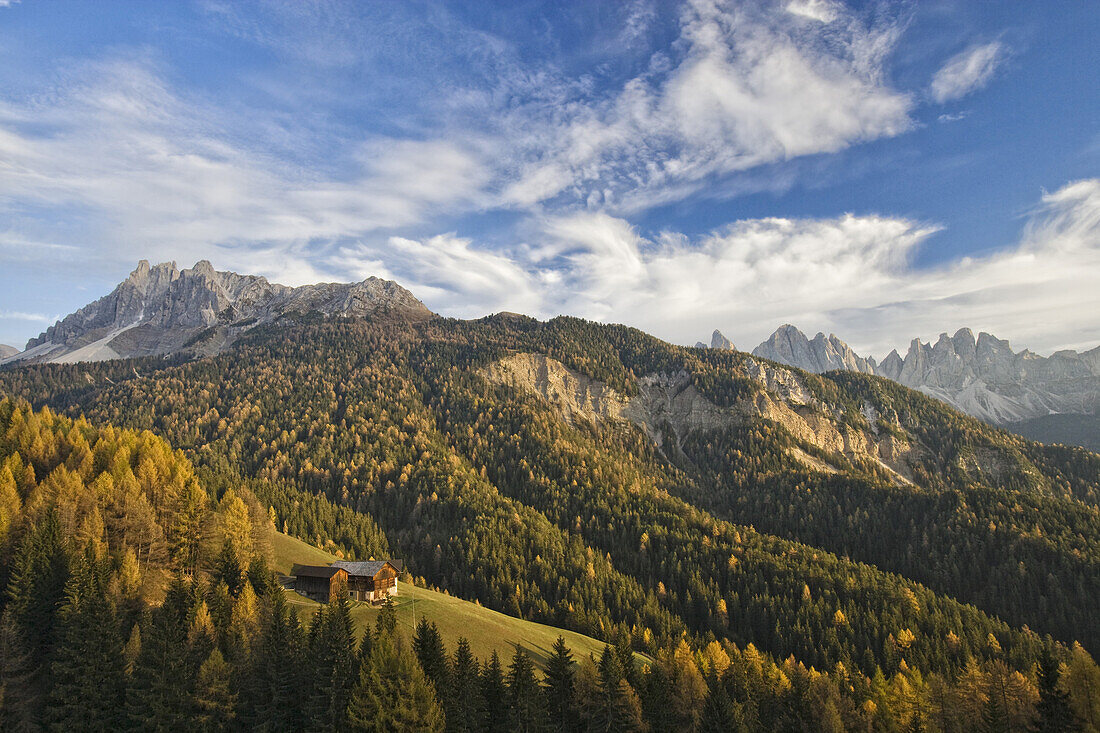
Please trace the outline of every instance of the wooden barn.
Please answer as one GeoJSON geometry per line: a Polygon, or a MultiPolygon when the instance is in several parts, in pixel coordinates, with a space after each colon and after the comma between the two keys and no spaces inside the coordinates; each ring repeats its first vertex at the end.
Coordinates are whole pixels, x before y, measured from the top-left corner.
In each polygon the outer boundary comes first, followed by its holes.
{"type": "Polygon", "coordinates": [[[346,587],[352,600],[380,603],[390,596],[397,595],[397,577],[403,567],[399,561],[380,560],[354,562],[350,561],[338,561],[329,566],[314,566],[294,565],[291,574],[295,577],[294,590],[318,602],[327,602],[333,599],[341,587],[346,587]]]}

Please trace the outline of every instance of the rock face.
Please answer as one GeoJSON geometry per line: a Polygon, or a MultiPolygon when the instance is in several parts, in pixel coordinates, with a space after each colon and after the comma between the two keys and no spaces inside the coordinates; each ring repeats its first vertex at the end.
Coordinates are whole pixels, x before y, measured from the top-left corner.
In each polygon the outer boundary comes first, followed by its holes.
{"type": "Polygon", "coordinates": [[[1087,352],[1061,351],[1045,358],[1028,351],[1013,352],[1008,343],[985,332],[975,336],[970,329],[961,329],[953,337],[942,333],[934,345],[913,339],[904,359],[895,349],[881,363],[859,357],[843,342],[833,336],[826,340],[821,333],[811,342],[794,326],[784,325],[753,351],[754,355],[814,372],[842,369],[877,374],[940,399],[969,414],[996,425],[1006,425],[1051,414],[1094,414],[1100,410],[1100,347],[1087,352]]]}
{"type": "Polygon", "coordinates": [[[0,344],[0,359],[5,359],[18,354],[20,350],[12,346],[5,344],[0,344]]]}
{"type": "Polygon", "coordinates": [[[789,324],[785,324],[775,331],[770,338],[752,351],[753,355],[819,373],[838,369],[866,373],[875,373],[875,362],[856,355],[849,346],[834,335],[827,337],[822,333],[818,333],[811,341],[801,331],[789,324]]]}
{"type": "Polygon", "coordinates": [[[737,350],[735,344],[722,334],[719,330],[715,329],[711,336],[711,340],[709,345],[701,341],[696,342],[695,348],[707,348],[727,350],[737,350]]]}
{"type": "MultiPolygon", "coordinates": [[[[744,374],[759,385],[759,390],[730,406],[717,406],[696,389],[688,372],[657,373],[638,378],[638,395],[626,397],[607,385],[578,372],[543,354],[519,353],[501,359],[480,370],[487,379],[545,399],[568,421],[587,420],[598,424],[625,420],[640,427],[659,448],[670,441],[678,447],[691,432],[720,430],[728,426],[747,425],[760,417],[785,426],[794,437],[823,451],[851,460],[870,461],[881,467],[899,483],[907,483],[912,479],[908,458],[922,450],[903,438],[901,430],[879,432],[876,424],[881,417],[897,427],[897,416],[872,416],[869,429],[859,429],[838,420],[818,402],[797,372],[761,360],[745,359],[744,374]]],[[[789,450],[793,458],[818,471],[835,472],[835,466],[796,447],[789,450]]]]}
{"type": "Polygon", "coordinates": [[[710,348],[730,350],[736,350],[736,346],[718,330],[716,328],[712,334],[710,348]]]}
{"type": "Polygon", "coordinates": [[[408,291],[393,282],[372,277],[359,283],[310,285],[294,288],[271,283],[263,277],[216,271],[208,261],[200,261],[192,268],[180,271],[173,262],[152,266],[143,259],[135,270],[109,294],[66,317],[27,343],[26,351],[7,357],[4,361],[63,362],[92,361],[171,353],[186,349],[198,353],[214,353],[228,346],[243,331],[288,315],[314,313],[326,316],[366,316],[385,313],[407,318],[425,318],[432,313],[408,291]]]}

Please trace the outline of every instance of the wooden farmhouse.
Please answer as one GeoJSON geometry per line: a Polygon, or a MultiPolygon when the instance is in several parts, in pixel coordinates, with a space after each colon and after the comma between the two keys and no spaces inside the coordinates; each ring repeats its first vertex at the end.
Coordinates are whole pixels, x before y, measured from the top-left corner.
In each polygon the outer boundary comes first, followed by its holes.
{"type": "Polygon", "coordinates": [[[340,588],[347,588],[351,600],[380,603],[390,596],[397,595],[397,577],[403,567],[401,561],[379,560],[354,562],[350,561],[338,561],[329,566],[318,566],[294,565],[291,573],[294,577],[294,589],[301,594],[319,602],[328,602],[334,599],[340,588]]]}

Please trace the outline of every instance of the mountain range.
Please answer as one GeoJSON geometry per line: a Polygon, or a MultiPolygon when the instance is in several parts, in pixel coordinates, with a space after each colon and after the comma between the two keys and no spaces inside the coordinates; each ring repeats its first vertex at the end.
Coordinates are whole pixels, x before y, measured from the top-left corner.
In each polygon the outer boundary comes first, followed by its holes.
{"type": "Polygon", "coordinates": [[[271,283],[263,277],[216,270],[207,260],[200,261],[191,268],[179,270],[174,262],[152,266],[142,259],[135,270],[109,294],[67,316],[30,341],[22,353],[4,354],[6,361],[63,363],[97,361],[188,351],[201,356],[221,351],[250,329],[277,319],[311,314],[354,317],[380,313],[394,313],[409,318],[429,317],[430,311],[408,291],[396,283],[372,277],[357,283],[329,283],[292,287],[271,283]]]}
{"type": "Polygon", "coordinates": [[[753,355],[817,373],[842,370],[882,376],[942,400],[962,411],[995,425],[1016,427],[1043,418],[1037,425],[1061,425],[1067,420],[1078,421],[1077,416],[1093,416],[1100,407],[1100,347],[1080,353],[1065,349],[1045,358],[1028,350],[1014,352],[1007,341],[983,332],[976,335],[969,329],[961,329],[952,336],[942,333],[934,344],[913,339],[904,358],[895,350],[880,362],[856,354],[846,343],[835,336],[818,333],[812,340],[792,325],[782,326],[752,351],[753,355]]]}
{"type": "MultiPolygon", "coordinates": [[[[178,353],[202,357],[222,352],[250,329],[276,321],[318,317],[386,316],[410,322],[434,316],[424,304],[398,283],[373,277],[357,283],[329,283],[292,287],[272,283],[263,277],[216,270],[205,260],[181,271],[174,262],[151,265],[144,259],[111,293],[63,318],[18,352],[10,346],[0,350],[0,363],[75,363],[178,353]]],[[[914,338],[904,358],[895,349],[880,362],[858,354],[838,336],[818,333],[813,339],[786,323],[752,351],[752,355],[816,373],[838,370],[883,376],[943,401],[968,414],[998,426],[1006,426],[1033,439],[1069,442],[1097,449],[1096,413],[1100,407],[1100,347],[1081,353],[1065,350],[1044,358],[1027,350],[1014,352],[1007,341],[962,328],[953,337],[943,333],[933,345],[914,338]]],[[[736,346],[716,328],[707,344],[699,341],[695,347],[736,352],[736,346]]]]}

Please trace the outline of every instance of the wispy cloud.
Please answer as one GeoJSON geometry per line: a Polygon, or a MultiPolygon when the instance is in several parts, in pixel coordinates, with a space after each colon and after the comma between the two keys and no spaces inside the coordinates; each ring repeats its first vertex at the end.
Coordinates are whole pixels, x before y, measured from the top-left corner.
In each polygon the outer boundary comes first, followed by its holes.
{"type": "Polygon", "coordinates": [[[377,230],[419,223],[425,218],[477,200],[486,176],[477,157],[459,142],[375,139],[350,146],[345,175],[326,177],[254,148],[232,128],[239,120],[201,99],[183,99],[167,86],[149,63],[131,59],[97,64],[61,90],[51,102],[24,109],[10,104],[0,109],[0,155],[7,164],[0,168],[0,206],[14,212],[29,205],[83,213],[122,260],[143,257],[188,260],[220,251],[221,258],[246,267],[256,261],[257,251],[277,253],[269,260],[283,265],[270,274],[292,282],[317,277],[307,260],[316,245],[377,230]],[[52,131],[48,136],[37,132],[45,126],[52,131]]]}
{"type": "Polygon", "coordinates": [[[883,64],[903,25],[895,19],[871,24],[838,5],[822,2],[791,3],[786,10],[753,4],[697,0],[683,10],[677,54],[655,56],[648,72],[627,82],[611,97],[552,110],[548,120],[539,120],[516,176],[504,189],[505,200],[524,206],[563,197],[592,207],[629,212],[684,197],[699,189],[708,178],[744,171],[766,163],[842,149],[859,142],[898,134],[910,128],[911,98],[886,84],[883,64]],[[792,14],[817,21],[809,25],[789,22],[792,14]]]}
{"type": "Polygon", "coordinates": [[[0,320],[12,320],[27,321],[43,323],[51,323],[57,320],[58,316],[53,316],[39,313],[4,310],[0,310],[0,320]]]}
{"type": "Polygon", "coordinates": [[[1005,57],[1005,49],[999,41],[973,46],[951,58],[935,74],[930,85],[930,93],[935,102],[942,103],[963,97],[985,86],[991,79],[994,73],[1005,57]]]}

